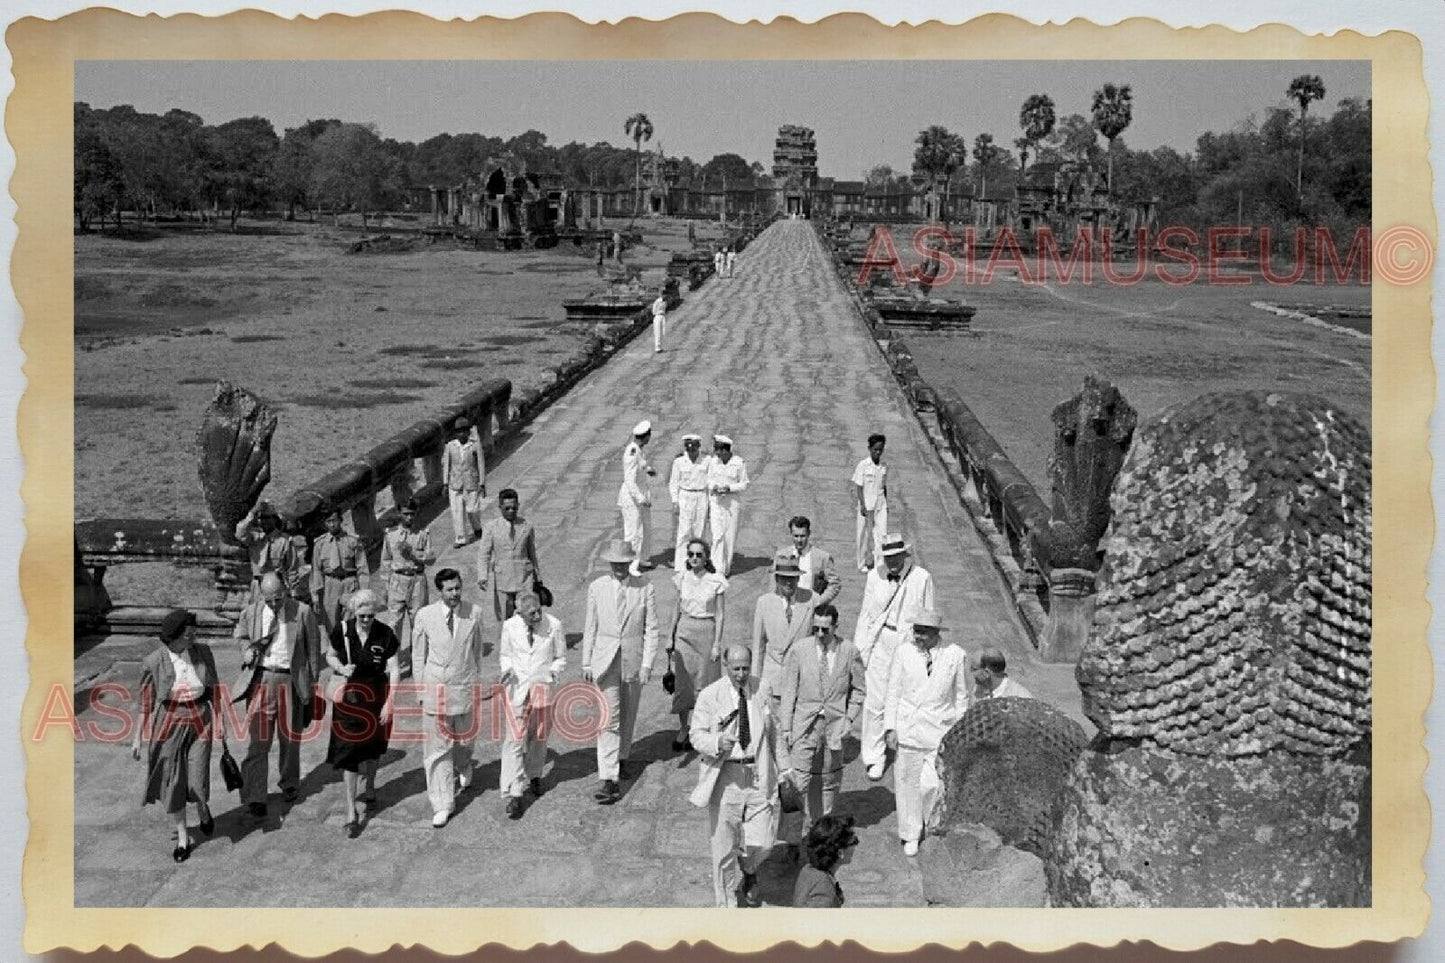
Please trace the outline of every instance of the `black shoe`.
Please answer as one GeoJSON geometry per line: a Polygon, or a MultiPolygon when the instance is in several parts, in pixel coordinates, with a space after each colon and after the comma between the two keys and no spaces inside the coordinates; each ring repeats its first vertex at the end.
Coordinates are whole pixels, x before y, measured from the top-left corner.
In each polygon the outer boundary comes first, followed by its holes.
{"type": "Polygon", "coordinates": [[[756,874],[744,873],[742,882],[738,891],[738,897],[739,905],[751,908],[756,908],[762,905],[758,890],[758,880],[756,874]]]}
{"type": "Polygon", "coordinates": [[[353,839],[358,838],[361,833],[362,828],[361,821],[354,819],[345,825],[345,831],[348,838],[353,839]]]}
{"type": "Polygon", "coordinates": [[[532,778],[530,781],[530,789],[534,797],[540,798],[544,794],[544,789],[540,778],[532,778]]]}
{"type": "Polygon", "coordinates": [[[177,863],[182,863],[188,859],[192,849],[189,844],[184,846],[177,846],[173,851],[173,860],[177,863]]]}
{"type": "Polygon", "coordinates": [[[620,798],[621,794],[617,782],[613,780],[605,780],[594,794],[594,800],[600,804],[605,805],[610,805],[616,803],[620,798]]]}
{"type": "Polygon", "coordinates": [[[521,818],[524,812],[523,800],[519,797],[513,796],[508,798],[505,809],[506,814],[510,820],[517,820],[521,818]]]}
{"type": "Polygon", "coordinates": [[[299,795],[298,790],[293,787],[289,787],[283,790],[283,800],[288,803],[294,803],[297,799],[299,795]]]}
{"type": "Polygon", "coordinates": [[[685,735],[681,735],[672,741],[672,748],[674,752],[679,752],[688,751],[692,748],[689,737],[685,735]]]}
{"type": "Polygon", "coordinates": [[[209,836],[214,832],[215,824],[213,815],[207,810],[207,818],[199,823],[198,827],[204,835],[209,836]]]}

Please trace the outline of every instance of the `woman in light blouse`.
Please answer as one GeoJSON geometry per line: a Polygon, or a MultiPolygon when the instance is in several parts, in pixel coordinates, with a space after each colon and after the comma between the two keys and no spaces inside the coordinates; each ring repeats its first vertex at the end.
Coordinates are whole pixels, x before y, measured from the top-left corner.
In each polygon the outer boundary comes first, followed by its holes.
{"type": "Polygon", "coordinates": [[[139,689],[140,721],[132,743],[132,758],[140,760],[143,737],[149,744],[143,804],[164,801],[167,814],[173,817],[176,843],[172,856],[175,862],[184,862],[192,852],[186,819],[186,803],[194,802],[202,834],[211,835],[215,823],[208,806],[211,746],[216,718],[217,669],[209,647],[195,643],[195,615],[178,607],[164,616],[159,633],[162,646],[147,654],[142,663],[139,689]]]}
{"type": "Polygon", "coordinates": [[[686,568],[673,576],[679,597],[670,635],[671,666],[676,678],[672,709],[679,717],[680,730],[672,745],[675,751],[690,749],[689,720],[698,693],[717,678],[725,618],[725,596],[728,580],[716,572],[709,558],[711,548],[701,539],[693,538],[686,544],[686,568]]]}

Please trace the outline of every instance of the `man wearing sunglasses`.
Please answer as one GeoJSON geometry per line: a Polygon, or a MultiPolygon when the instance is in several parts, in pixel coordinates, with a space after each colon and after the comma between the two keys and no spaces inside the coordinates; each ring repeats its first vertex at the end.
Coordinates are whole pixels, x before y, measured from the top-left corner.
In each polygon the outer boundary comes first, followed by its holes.
{"type": "Polygon", "coordinates": [[[851,730],[862,711],[866,668],[854,643],[837,635],[838,611],[831,603],[822,603],[813,611],[812,640],[801,640],[790,648],[781,679],[781,702],[778,716],[780,765],[802,798],[807,828],[832,811],[841,786],[844,761],[843,736],[851,730]]]}

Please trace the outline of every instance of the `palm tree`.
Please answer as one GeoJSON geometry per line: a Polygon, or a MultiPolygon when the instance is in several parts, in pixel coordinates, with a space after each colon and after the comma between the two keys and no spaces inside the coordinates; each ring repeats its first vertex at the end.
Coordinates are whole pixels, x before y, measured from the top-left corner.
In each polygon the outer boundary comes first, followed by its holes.
{"type": "Polygon", "coordinates": [[[1132,93],[1129,85],[1117,86],[1107,82],[1102,88],[1094,93],[1092,105],[1093,126],[1108,139],[1109,149],[1107,184],[1112,194],[1112,174],[1115,140],[1132,122],[1132,93]]]}
{"type": "Polygon", "coordinates": [[[635,220],[640,202],[640,145],[643,140],[650,141],[654,130],[653,124],[644,112],[638,112],[626,119],[624,126],[625,134],[634,140],[636,157],[635,164],[635,190],[634,195],[633,218],[635,220]]]}
{"type": "Polygon", "coordinates": [[[1035,94],[1026,99],[1020,111],[1019,124],[1024,133],[1023,144],[1016,140],[1014,145],[1020,149],[1021,165],[1021,176],[1026,166],[1026,160],[1030,148],[1036,147],[1038,143],[1053,132],[1056,120],[1054,104],[1051,98],[1045,94],[1035,94]]]}
{"type": "Polygon", "coordinates": [[[1300,111],[1300,138],[1297,169],[1297,194],[1302,200],[1302,173],[1306,134],[1306,121],[1309,102],[1324,98],[1325,90],[1321,77],[1314,75],[1300,75],[1293,79],[1287,90],[1287,96],[1298,103],[1300,111]]]}
{"type": "Polygon", "coordinates": [[[988,133],[980,133],[975,140],[972,154],[980,180],[979,198],[986,197],[987,191],[986,187],[988,173],[997,161],[1002,149],[994,144],[992,135],[988,133]]]}
{"type": "Polygon", "coordinates": [[[1021,180],[1026,171],[1028,159],[1032,145],[1032,141],[1027,137],[1018,137],[1012,143],[1017,150],[1020,160],[1020,167],[1019,176],[1021,180]]]}
{"type": "Polygon", "coordinates": [[[945,181],[963,167],[967,149],[966,143],[962,137],[952,133],[940,125],[933,125],[920,133],[915,141],[914,170],[928,175],[930,187],[930,211],[936,217],[938,213],[937,204],[937,188],[940,180],[945,181]]]}

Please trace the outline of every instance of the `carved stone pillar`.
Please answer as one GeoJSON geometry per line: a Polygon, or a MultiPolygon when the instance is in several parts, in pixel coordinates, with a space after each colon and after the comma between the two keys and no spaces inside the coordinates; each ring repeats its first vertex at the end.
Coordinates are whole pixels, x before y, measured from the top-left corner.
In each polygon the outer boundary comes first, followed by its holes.
{"type": "Polygon", "coordinates": [[[1048,587],[1048,621],[1039,640],[1039,657],[1047,662],[1070,663],[1077,662],[1088,637],[1095,607],[1096,572],[1088,569],[1065,568],[1053,570],[1048,587]]]}

